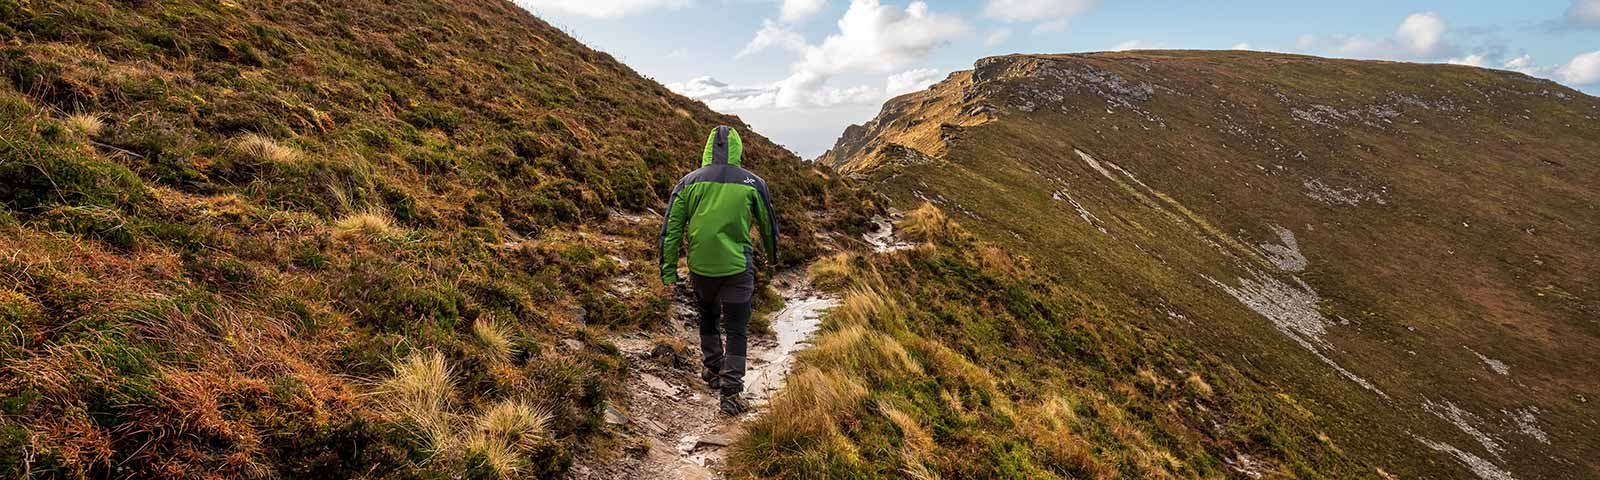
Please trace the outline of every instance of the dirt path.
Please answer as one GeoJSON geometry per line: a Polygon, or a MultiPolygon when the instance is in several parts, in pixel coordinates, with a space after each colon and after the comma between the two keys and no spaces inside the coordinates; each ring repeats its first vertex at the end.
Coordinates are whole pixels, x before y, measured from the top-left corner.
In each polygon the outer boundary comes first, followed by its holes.
{"type": "Polygon", "coordinates": [[[837,297],[812,289],[802,269],[779,273],[772,282],[784,299],[784,308],[769,315],[773,334],[751,337],[745,396],[755,408],[735,419],[719,412],[717,395],[698,378],[698,335],[694,310],[681,299],[674,303],[671,326],[653,336],[642,331],[613,339],[632,366],[623,397],[607,411],[607,422],[625,432],[622,454],[606,463],[574,466],[570,479],[723,479],[728,448],[742,433],[743,423],[759,415],[772,395],[780,390],[799,349],[803,349],[820,324],[822,313],[838,303],[837,297]]]}
{"type": "MultiPolygon", "coordinates": [[[[768,315],[773,334],[751,337],[745,395],[754,408],[739,417],[729,417],[720,413],[717,395],[699,379],[697,317],[686,297],[674,301],[670,325],[658,332],[636,332],[612,339],[630,363],[630,373],[621,398],[606,411],[607,423],[621,431],[621,454],[603,460],[579,461],[568,476],[572,480],[651,479],[688,480],[725,479],[728,447],[742,436],[744,423],[761,415],[771,397],[781,390],[799,350],[805,349],[820,325],[823,312],[839,304],[838,297],[815,289],[810,284],[803,267],[777,274],[772,283],[784,300],[784,308],[768,315]]],[[[901,215],[891,210],[891,216],[872,219],[879,228],[862,236],[879,253],[913,247],[894,236],[893,220],[901,215]]]]}

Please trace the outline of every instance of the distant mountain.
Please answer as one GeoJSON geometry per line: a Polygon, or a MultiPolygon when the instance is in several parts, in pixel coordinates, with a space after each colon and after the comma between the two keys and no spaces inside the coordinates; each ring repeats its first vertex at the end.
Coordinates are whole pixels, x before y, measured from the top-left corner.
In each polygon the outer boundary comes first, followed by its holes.
{"type": "Polygon", "coordinates": [[[1226,51],[1140,51],[1062,55],[1016,55],[987,58],[925,90],[891,99],[871,123],[850,127],[820,160],[877,186],[903,208],[930,202],[984,240],[1017,254],[1144,328],[1185,339],[1251,378],[1258,396],[1279,395],[1326,435],[1327,445],[1386,473],[1408,478],[1594,478],[1600,469],[1600,274],[1600,99],[1523,74],[1462,66],[1326,59],[1295,55],[1226,51]]]}

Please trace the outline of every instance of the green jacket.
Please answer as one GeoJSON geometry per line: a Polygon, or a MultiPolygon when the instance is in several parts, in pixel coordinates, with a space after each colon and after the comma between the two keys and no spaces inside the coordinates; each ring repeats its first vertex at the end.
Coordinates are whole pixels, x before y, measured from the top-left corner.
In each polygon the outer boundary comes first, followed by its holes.
{"type": "Polygon", "coordinates": [[[760,228],[764,250],[775,264],[777,260],[778,227],[766,182],[740,166],[742,147],[739,135],[731,127],[719,126],[710,134],[702,156],[702,167],[681,178],[670,196],[661,235],[661,253],[660,264],[662,281],[669,285],[679,280],[677,266],[681,244],[687,239],[687,254],[690,271],[701,276],[720,277],[738,274],[753,269],[753,242],[749,235],[752,217],[760,228]]]}

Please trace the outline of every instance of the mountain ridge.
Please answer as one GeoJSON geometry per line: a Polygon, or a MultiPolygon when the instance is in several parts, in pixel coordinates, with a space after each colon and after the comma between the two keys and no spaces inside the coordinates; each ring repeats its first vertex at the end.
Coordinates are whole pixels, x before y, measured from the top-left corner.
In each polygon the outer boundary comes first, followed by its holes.
{"type": "Polygon", "coordinates": [[[930,201],[983,237],[1028,256],[1045,268],[1130,311],[1152,311],[1149,328],[1207,343],[1254,376],[1318,403],[1317,415],[1331,415],[1329,437],[1382,468],[1408,477],[1437,471],[1439,458],[1453,460],[1465,475],[1576,478],[1594,475],[1593,446],[1581,441],[1595,429],[1585,393],[1598,360],[1585,352],[1600,333],[1590,317],[1600,308],[1593,272],[1597,168],[1583,153],[1597,148],[1600,100],[1520,73],[1456,66],[1344,60],[1254,52],[1210,51],[1135,51],[990,57],[926,90],[891,99],[879,116],[841,139],[821,160],[881,187],[899,206],[930,201]],[[1571,431],[1566,443],[1546,432],[1571,431]]]}

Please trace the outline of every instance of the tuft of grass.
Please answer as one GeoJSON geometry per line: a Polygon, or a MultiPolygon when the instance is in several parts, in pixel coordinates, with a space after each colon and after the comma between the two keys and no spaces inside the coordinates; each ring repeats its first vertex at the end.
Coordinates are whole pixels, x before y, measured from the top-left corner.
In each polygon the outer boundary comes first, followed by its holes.
{"type": "Polygon", "coordinates": [[[534,406],[530,403],[520,399],[504,399],[494,404],[481,414],[476,423],[477,428],[480,433],[502,439],[521,450],[533,449],[540,442],[551,439],[549,425],[553,415],[548,411],[534,406]]]}
{"type": "Polygon", "coordinates": [[[901,466],[900,471],[910,478],[919,479],[935,479],[941,477],[927,463],[923,457],[928,452],[932,451],[935,447],[932,437],[917,419],[894,406],[891,402],[881,399],[876,402],[877,410],[893,423],[903,436],[903,444],[901,448],[901,466]]]}
{"type": "Polygon", "coordinates": [[[332,224],[337,235],[346,238],[363,238],[371,240],[393,240],[402,238],[408,233],[406,229],[397,225],[391,216],[385,211],[375,208],[371,208],[349,214],[338,219],[332,224]]]}
{"type": "Polygon", "coordinates": [[[453,449],[455,443],[455,419],[450,410],[454,395],[454,385],[451,377],[452,371],[443,354],[438,351],[413,355],[393,365],[391,376],[380,386],[378,398],[386,410],[395,414],[423,441],[435,455],[453,449]]]}
{"type": "Polygon", "coordinates": [[[922,366],[916,361],[898,340],[886,334],[859,326],[848,326],[821,336],[814,347],[801,355],[810,363],[820,367],[856,373],[874,385],[891,384],[924,374],[922,366]]]}
{"type": "Polygon", "coordinates": [[[840,425],[848,424],[863,414],[862,408],[868,395],[868,388],[854,377],[807,367],[788,378],[786,386],[771,402],[767,413],[751,424],[744,439],[736,445],[732,454],[734,467],[746,476],[763,477],[793,476],[800,471],[826,477],[847,478],[863,469],[861,452],[855,443],[841,432],[840,425]]]}
{"type": "Polygon", "coordinates": [[[463,444],[463,452],[469,473],[480,473],[488,477],[505,479],[520,478],[529,463],[529,454],[542,442],[550,440],[549,423],[552,418],[551,414],[524,401],[515,399],[505,399],[488,408],[476,420],[473,431],[469,432],[463,444]]]}
{"type": "Polygon", "coordinates": [[[858,286],[849,291],[835,310],[838,325],[845,326],[871,327],[890,333],[901,331],[904,327],[902,319],[904,312],[896,299],[871,286],[858,286]]]}
{"type": "Polygon", "coordinates": [[[812,285],[825,290],[837,290],[847,285],[854,272],[851,265],[852,254],[846,253],[840,253],[820,258],[808,267],[808,275],[812,285]]]}
{"type": "Polygon", "coordinates": [[[516,354],[515,339],[511,329],[499,321],[489,316],[480,316],[472,325],[473,337],[491,360],[498,362],[508,361],[516,354]]]}
{"type": "Polygon", "coordinates": [[[897,230],[900,236],[908,240],[923,242],[933,242],[963,237],[965,232],[945,214],[942,210],[930,203],[925,202],[917,208],[909,212],[897,223],[897,230]]]}
{"type": "Polygon", "coordinates": [[[63,121],[66,128],[86,138],[96,138],[102,133],[106,125],[103,115],[95,113],[79,113],[67,116],[63,121]]]}
{"type": "Polygon", "coordinates": [[[238,152],[249,156],[258,162],[274,164],[292,163],[302,159],[302,154],[298,149],[284,144],[270,137],[254,133],[246,133],[237,138],[234,142],[234,147],[238,152]]]}
{"type": "Polygon", "coordinates": [[[1190,373],[1185,379],[1184,383],[1189,389],[1202,398],[1208,399],[1213,397],[1214,393],[1213,387],[1207,382],[1198,373],[1190,373]]]}

